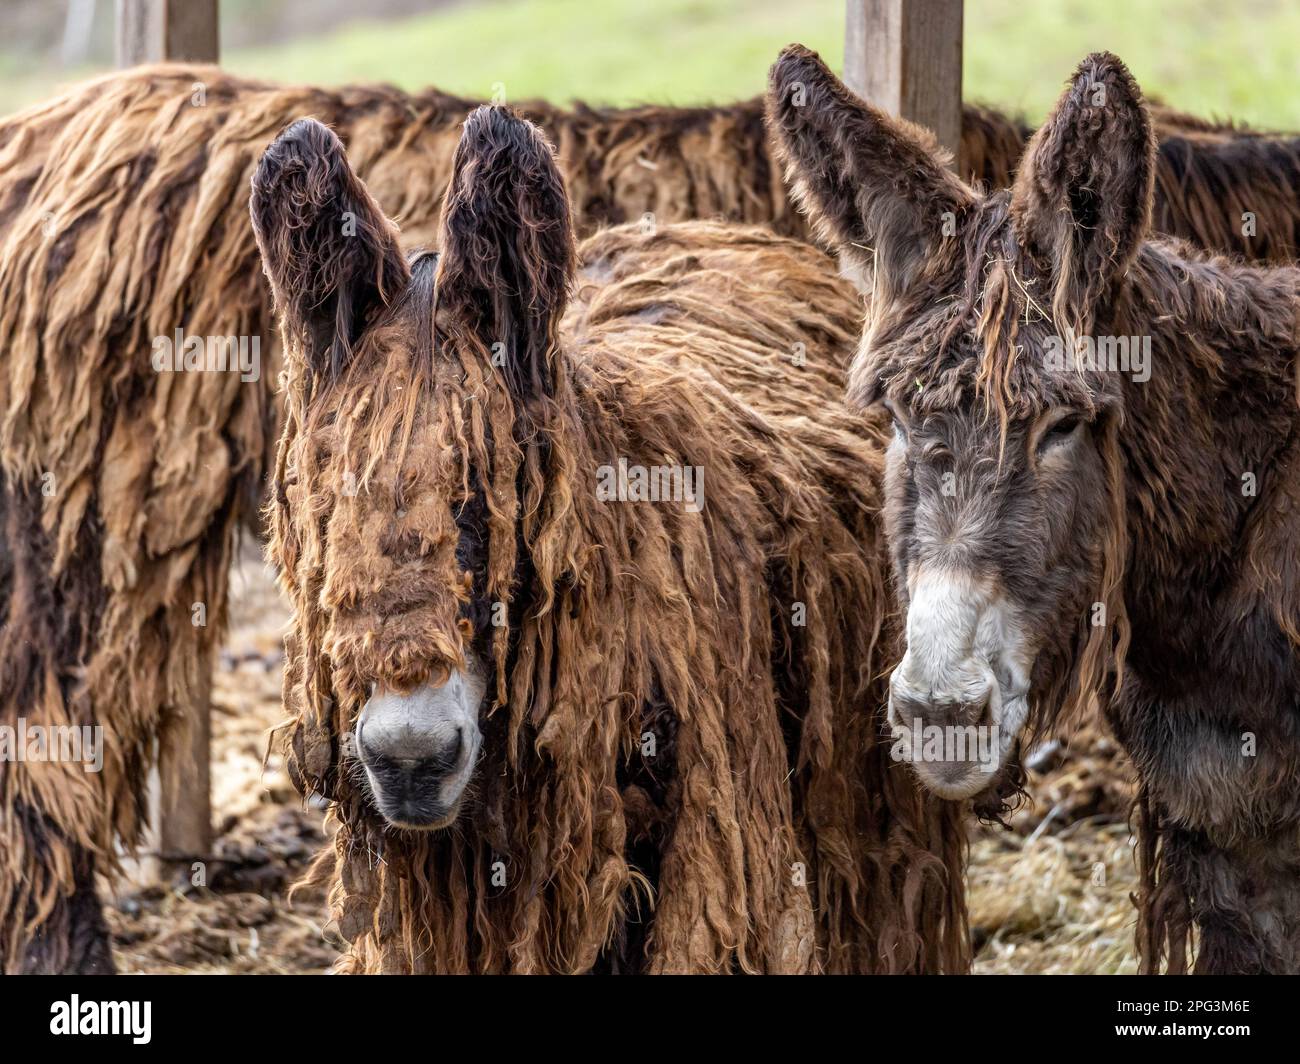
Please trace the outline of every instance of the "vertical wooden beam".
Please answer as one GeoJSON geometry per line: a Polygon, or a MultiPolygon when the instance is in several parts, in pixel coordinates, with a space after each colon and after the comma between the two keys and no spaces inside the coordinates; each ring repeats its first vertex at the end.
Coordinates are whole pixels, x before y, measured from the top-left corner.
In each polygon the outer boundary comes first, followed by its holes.
{"type": "Polygon", "coordinates": [[[213,661],[209,659],[199,663],[199,682],[186,731],[160,749],[159,796],[156,810],[157,838],[162,870],[190,878],[194,860],[206,862],[213,849],[211,794],[211,698],[213,661]]]}
{"type": "Polygon", "coordinates": [[[76,66],[85,62],[89,51],[95,12],[95,0],[69,0],[60,50],[60,61],[66,66],[76,66]]]}
{"type": "Polygon", "coordinates": [[[117,66],[124,67],[153,62],[176,61],[217,62],[219,57],[218,0],[117,0],[116,41],[117,66]]]}
{"type": "MultiPolygon", "coordinates": [[[[152,838],[163,859],[157,864],[159,873],[190,876],[192,861],[208,859],[213,843],[210,782],[211,770],[211,670],[216,664],[211,659],[200,663],[200,680],[192,705],[185,707],[189,719],[183,736],[174,734],[159,749],[159,769],[151,784],[152,838]]],[[[219,59],[218,0],[116,0],[116,56],[118,67],[165,61],[215,62],[219,59]]]]}
{"type": "Polygon", "coordinates": [[[845,83],[874,106],[932,129],[940,142],[957,160],[960,144],[962,109],[961,103],[963,10],[962,0],[846,0],[845,83]]]}

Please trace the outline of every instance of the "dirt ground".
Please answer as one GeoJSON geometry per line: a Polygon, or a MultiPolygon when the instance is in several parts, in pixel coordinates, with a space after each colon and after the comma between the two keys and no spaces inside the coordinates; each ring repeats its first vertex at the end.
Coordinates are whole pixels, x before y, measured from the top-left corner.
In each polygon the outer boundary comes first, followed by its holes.
{"type": "MultiPolygon", "coordinates": [[[[321,891],[288,892],[324,841],[322,810],[306,807],[293,790],[277,754],[264,761],[269,730],[280,720],[281,633],[289,613],[254,545],[247,546],[232,578],[231,626],[214,685],[213,754],[213,807],[218,818],[215,852],[206,864],[206,886],[164,883],[144,869],[120,886],[107,911],[119,969],[131,973],[322,973],[340,952],[321,891]]],[[[1068,749],[1049,745],[1030,760],[1041,770],[1031,773],[1031,799],[1009,820],[1009,828],[980,826],[973,832],[969,878],[971,927],[977,949],[975,970],[980,973],[1132,973],[1137,967],[1133,948],[1135,871],[1125,810],[1132,783],[1110,740],[1088,730],[1068,749]]]]}
{"type": "Polygon", "coordinates": [[[282,632],[290,614],[268,568],[260,561],[257,544],[247,544],[232,574],[230,628],[213,684],[212,797],[216,831],[213,858],[206,862],[206,887],[193,887],[186,876],[161,882],[152,868],[143,868],[123,885],[108,913],[119,970],[131,973],[318,973],[327,971],[340,949],[328,930],[325,900],[321,891],[298,891],[290,904],[287,893],[325,841],[322,810],[306,807],[290,783],[279,754],[271,754],[263,767],[269,732],[283,717],[281,702],[282,632]]]}

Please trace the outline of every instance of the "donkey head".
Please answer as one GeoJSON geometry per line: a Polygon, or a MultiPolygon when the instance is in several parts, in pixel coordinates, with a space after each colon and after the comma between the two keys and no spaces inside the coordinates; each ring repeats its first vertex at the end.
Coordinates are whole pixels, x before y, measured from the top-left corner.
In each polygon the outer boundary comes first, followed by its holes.
{"type": "Polygon", "coordinates": [[[1013,190],[986,194],[953,177],[928,132],[878,112],[845,89],[812,52],[793,45],[772,68],[768,119],[796,194],[826,237],[871,288],[869,316],[850,374],[850,401],[892,416],[893,434],[886,461],[886,528],[898,592],[906,613],[906,654],[892,675],[889,713],[899,750],[929,787],[944,797],[966,798],[1015,778],[1014,758],[1027,728],[1096,695],[1126,629],[1118,587],[1124,549],[1117,430],[1123,398],[1117,377],[1084,356],[1086,339],[1106,331],[1147,227],[1152,191],[1155,141],[1138,88],[1120,61],[1104,53],[1086,59],[1051,117],[1030,144],[1013,190]]]}
{"type": "Polygon", "coordinates": [[[518,526],[517,480],[528,475],[537,416],[549,397],[553,346],[574,265],[568,204],[550,147],[535,128],[500,108],[479,108],[466,122],[443,214],[440,255],[402,255],[396,231],[352,170],[337,136],[313,119],[296,122],[268,148],[254,176],[251,204],[254,228],[285,336],[287,415],[279,462],[272,551],[295,605],[295,630],[290,641],[290,699],[298,713],[289,761],[305,786],[335,798],[349,778],[390,825],[437,829],[456,819],[483,745],[485,704],[504,700],[511,595],[515,585],[518,526]]]}

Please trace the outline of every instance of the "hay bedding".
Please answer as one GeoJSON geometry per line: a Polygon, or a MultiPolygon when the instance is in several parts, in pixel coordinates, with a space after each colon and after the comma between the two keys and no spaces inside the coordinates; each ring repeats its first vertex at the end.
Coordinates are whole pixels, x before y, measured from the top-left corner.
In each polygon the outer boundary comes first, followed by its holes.
{"type": "Polygon", "coordinates": [[[1137,786],[1132,764],[1101,722],[1091,719],[1072,732],[1043,742],[1027,759],[1027,794],[1006,820],[1009,830],[983,824],[972,835],[967,894],[975,953],[974,972],[981,974],[1133,974],[1138,970],[1135,943],[1136,914],[1130,898],[1139,889],[1129,818],[1137,786]]]}

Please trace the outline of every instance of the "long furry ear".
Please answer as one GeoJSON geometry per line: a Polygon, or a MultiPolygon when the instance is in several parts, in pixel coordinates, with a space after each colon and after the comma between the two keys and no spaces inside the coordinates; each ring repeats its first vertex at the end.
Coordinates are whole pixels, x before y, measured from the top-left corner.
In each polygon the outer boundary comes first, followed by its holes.
{"type": "Polygon", "coordinates": [[[284,130],[263,154],[253,178],[250,205],[253,228],[285,331],[300,343],[310,372],[336,377],[344,367],[371,311],[392,301],[405,287],[410,275],[398,243],[398,234],[351,168],[340,140],[330,129],[313,119],[301,119],[284,130]]]}
{"type": "Polygon", "coordinates": [[[1020,241],[1039,259],[1054,281],[1053,309],[1059,323],[1087,321],[1100,298],[1133,260],[1150,225],[1157,141],[1138,85],[1120,59],[1103,51],[1083,60],[1050,118],[1032,138],[1013,187],[1012,212],[1020,241]]]}
{"type": "Polygon", "coordinates": [[[832,74],[815,52],[794,44],[782,52],[771,70],[766,100],[767,120],[777,157],[784,163],[789,183],[821,234],[868,274],[875,266],[877,294],[882,284],[894,291],[904,291],[931,250],[944,239],[945,224],[951,224],[974,201],[974,194],[946,168],[946,161],[930,131],[891,117],[862,101],[832,74]]]}
{"type": "Polygon", "coordinates": [[[538,128],[502,106],[482,106],[468,117],[453,159],[451,180],[442,218],[438,291],[439,309],[489,351],[517,397],[524,399],[552,393],[555,342],[575,271],[576,254],[568,199],[553,148],[538,128]]]}

